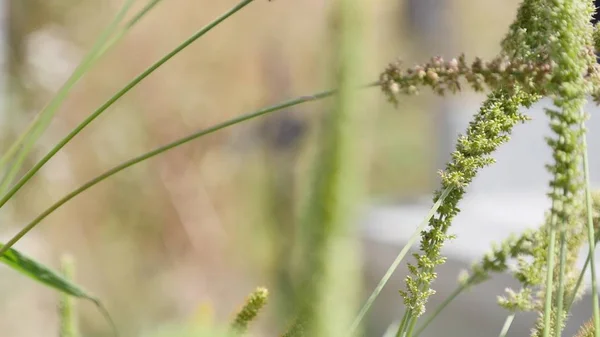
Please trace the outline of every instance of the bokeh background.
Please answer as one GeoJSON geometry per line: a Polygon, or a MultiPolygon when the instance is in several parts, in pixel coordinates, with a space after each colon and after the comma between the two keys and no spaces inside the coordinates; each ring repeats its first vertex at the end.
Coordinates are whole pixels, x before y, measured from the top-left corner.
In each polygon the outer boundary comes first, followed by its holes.
{"type": "MultiPolygon", "coordinates": [[[[64,253],[75,257],[77,282],[104,300],[124,336],[155,336],[163,330],[169,336],[206,322],[227,322],[248,293],[261,284],[271,289],[274,303],[286,290],[286,250],[290,245],[299,201],[308,178],[309,159],[315,147],[314,129],[328,105],[310,102],[205,137],[136,166],[91,189],[54,213],[16,247],[55,268],[64,253]]],[[[0,236],[6,239],[51,203],[89,179],[120,162],[189,133],[274,102],[331,88],[332,27],[331,0],[257,0],[167,63],[118,102],[70,143],[1,212],[0,236]]],[[[58,89],[118,9],[123,1],[41,0],[1,0],[2,102],[0,146],[6,149],[58,89]]],[[[420,96],[407,98],[395,109],[376,88],[361,93],[366,99],[365,149],[359,154],[367,164],[367,205],[407,206],[425,198],[437,187],[437,174],[453,145],[452,110],[474,113],[475,105],[437,97],[425,90],[420,96]]],[[[518,0],[365,0],[365,71],[373,81],[388,63],[400,56],[409,66],[437,55],[451,58],[463,52],[469,57],[491,57],[499,52],[499,43],[517,10],[518,0]]],[[[25,167],[29,166],[108,97],[184,39],[235,4],[234,0],[163,0],[79,82],[41,139],[25,167]]],[[[3,336],[53,336],[57,328],[57,294],[3,267],[0,279],[0,328],[3,336]]],[[[402,313],[402,299],[398,293],[406,270],[401,268],[369,320],[369,335],[378,336],[402,313]]],[[[401,237],[394,243],[378,241],[365,236],[365,294],[370,291],[400,247],[401,237]]],[[[80,302],[80,324],[85,336],[108,336],[108,325],[91,305],[80,302]]],[[[277,336],[282,324],[277,319],[279,305],[273,304],[252,329],[258,334],[277,336]]],[[[441,269],[448,274],[435,284],[449,292],[456,283],[458,269],[474,258],[467,254],[461,262],[441,269]]],[[[466,302],[452,311],[477,316],[479,302],[466,302]]],[[[498,331],[505,316],[500,308],[487,318],[498,331]]],[[[500,290],[485,290],[491,307],[500,290]]],[[[463,325],[448,318],[446,326],[462,332],[463,325]]],[[[478,102],[482,96],[465,95],[478,102]]],[[[369,228],[370,221],[356,221],[369,228]]]]}

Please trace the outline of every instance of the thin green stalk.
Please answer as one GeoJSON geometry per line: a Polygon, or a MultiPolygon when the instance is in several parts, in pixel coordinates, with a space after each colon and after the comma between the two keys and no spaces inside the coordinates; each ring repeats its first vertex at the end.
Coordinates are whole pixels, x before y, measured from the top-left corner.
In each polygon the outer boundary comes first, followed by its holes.
{"type": "Polygon", "coordinates": [[[124,37],[133,27],[136,24],[151,10],[162,0],[150,0],[146,5],[117,32],[106,44],[99,54],[98,58],[103,54],[110,49],[124,37]]]}
{"type": "Polygon", "coordinates": [[[501,331],[499,337],[506,337],[507,333],[510,328],[515,317],[515,313],[511,313],[506,319],[501,331]]]}
{"type": "MultiPolygon", "coordinates": [[[[75,337],[79,336],[77,324],[77,319],[74,299],[70,294],[62,293],[60,301],[59,310],[60,323],[59,332],[59,337],[75,337]]],[[[61,260],[62,270],[63,275],[67,280],[72,281],[74,277],[74,264],[73,259],[69,256],[64,256],[61,260]]]]}
{"type": "MultiPolygon", "coordinates": [[[[591,270],[592,296],[594,329],[596,337],[600,337],[600,314],[597,289],[597,286],[594,256],[596,239],[594,231],[593,216],[592,202],[590,182],[589,162],[588,158],[587,141],[587,136],[585,132],[582,136],[583,163],[584,179],[585,183],[586,203],[588,237],[589,252],[587,261],[590,261],[591,270]]],[[[582,122],[582,129],[585,128],[584,122],[582,122]]],[[[584,114],[583,109],[580,113],[584,114]]]]}
{"type": "MultiPolygon", "coordinates": [[[[98,176],[92,179],[59,200],[43,212],[6,243],[0,250],[0,256],[2,255],[19,240],[45,218],[57,209],[76,196],[95,185],[113,175],[129,167],[195,139],[228,127],[275,111],[283,109],[303,103],[319,100],[336,94],[337,90],[330,90],[312,95],[300,97],[290,100],[240,116],[206,129],[197,132],[129,160],[118,165],[98,176]]],[[[378,85],[378,82],[366,85],[360,88],[366,88],[378,85]]],[[[440,204],[436,204],[438,208],[440,204]]]]}
{"type": "MultiPolygon", "coordinates": [[[[554,262],[556,234],[556,215],[552,213],[551,222],[549,228],[549,241],[547,257],[547,268],[546,283],[545,294],[544,317],[544,324],[543,337],[549,337],[550,331],[550,324],[552,304],[553,280],[554,262]]],[[[551,207],[554,209],[555,204],[551,207]]]]}
{"type": "Polygon", "coordinates": [[[113,334],[113,336],[118,337],[119,335],[119,331],[114,320],[113,319],[110,313],[107,309],[99,300],[95,299],[93,299],[93,301],[95,305],[102,315],[110,325],[110,328],[113,334]]]}
{"type": "Polygon", "coordinates": [[[563,319],[563,307],[565,287],[565,280],[566,252],[566,222],[563,221],[560,235],[559,262],[559,281],[557,297],[557,306],[555,330],[554,331],[556,337],[560,337],[562,329],[563,319]]]}
{"type": "Polygon", "coordinates": [[[133,17],[126,23],[124,30],[127,30],[131,28],[136,24],[151,10],[162,0],[149,0],[147,4],[133,17]]]}
{"type": "Polygon", "coordinates": [[[353,335],[355,331],[366,314],[385,285],[389,280],[396,269],[408,251],[414,244],[419,237],[421,233],[428,224],[430,219],[432,218],[445,199],[452,190],[452,188],[446,188],[440,197],[430,210],[425,218],[417,228],[384,275],[361,309],[350,328],[350,332],[349,335],[353,335]]]}
{"type": "Polygon", "coordinates": [[[127,0],[115,16],[113,20],[104,30],[86,55],[70,76],[50,101],[34,118],[27,128],[0,158],[0,169],[3,169],[16,154],[19,149],[21,149],[20,155],[13,162],[8,172],[5,173],[0,186],[0,196],[4,193],[18,172],[27,154],[43,130],[49,123],[51,119],[74,86],[93,65],[106,50],[103,49],[107,41],[117,28],[131,6],[135,0],[127,0]]]}
{"type": "Polygon", "coordinates": [[[407,308],[406,309],[402,319],[395,336],[398,337],[402,337],[406,329],[406,325],[410,316],[411,316],[411,309],[407,308]]]}
{"type": "MultiPolygon", "coordinates": [[[[583,282],[583,279],[585,275],[585,273],[589,265],[593,255],[593,251],[590,252],[589,251],[585,262],[580,273],[576,284],[574,288],[573,287],[572,295],[567,304],[566,308],[567,312],[569,312],[575,300],[578,290],[583,282]]],[[[593,242],[595,248],[596,241],[597,242],[600,238],[600,237],[597,233],[593,233],[595,238],[593,242]]],[[[592,220],[592,231],[593,229],[593,218],[592,220]]],[[[591,204],[590,207],[591,209],[591,204]]]]}
{"type": "Polygon", "coordinates": [[[80,124],[76,127],[64,138],[56,145],[17,182],[0,200],[0,208],[3,207],[9,199],[21,189],[54,155],[89,124],[113,104],[153,72],[181,51],[222,22],[255,0],[243,0],[231,9],[203,28],[194,34],[139,75],[130,82],[90,115],[80,124]]]}
{"type": "Polygon", "coordinates": [[[572,294],[565,308],[566,311],[569,312],[575,300],[578,290],[580,287],[582,283],[584,276],[589,264],[590,264],[591,257],[593,254],[588,253],[586,260],[578,278],[577,282],[572,292],[572,294]]]}
{"type": "Polygon", "coordinates": [[[418,318],[418,316],[414,315],[413,315],[410,321],[407,331],[405,335],[407,337],[412,337],[413,331],[416,325],[418,318]]]}
{"type": "Polygon", "coordinates": [[[426,329],[429,324],[463,291],[469,287],[469,281],[467,281],[460,285],[436,308],[432,314],[428,316],[421,326],[413,333],[415,337],[419,336],[422,331],[426,329]]]}

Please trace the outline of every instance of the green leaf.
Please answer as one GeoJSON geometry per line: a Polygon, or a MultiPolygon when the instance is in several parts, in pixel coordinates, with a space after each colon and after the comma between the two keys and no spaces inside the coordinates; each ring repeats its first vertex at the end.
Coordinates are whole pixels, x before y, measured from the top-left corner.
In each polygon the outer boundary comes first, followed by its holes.
{"type": "Polygon", "coordinates": [[[80,298],[87,299],[97,304],[99,302],[98,299],[91,295],[81,288],[66,279],[58,273],[38,262],[26,256],[14,249],[10,248],[0,257],[0,261],[15,270],[49,287],[64,293],[80,298]]]}

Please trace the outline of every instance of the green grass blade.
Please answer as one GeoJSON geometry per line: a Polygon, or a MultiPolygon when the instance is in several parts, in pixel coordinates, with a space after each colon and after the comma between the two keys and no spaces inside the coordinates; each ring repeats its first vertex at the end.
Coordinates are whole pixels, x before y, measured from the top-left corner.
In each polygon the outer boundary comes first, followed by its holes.
{"type": "MultiPolygon", "coordinates": [[[[198,138],[236,124],[279,110],[304,103],[319,100],[336,94],[336,90],[330,90],[312,95],[300,97],[246,114],[203,130],[197,132],[155,149],[118,165],[85,183],[81,186],[56,202],[43,212],[7,242],[4,246],[0,247],[0,256],[4,253],[32,229],[50,214],[76,196],[100,182],[117,173],[129,167],[198,138]]],[[[361,87],[362,88],[373,87],[378,85],[378,82],[361,87]]]]}
{"type": "Polygon", "coordinates": [[[117,32],[105,45],[100,52],[98,56],[99,57],[109,50],[123,38],[130,30],[162,0],[150,0],[146,5],[117,32]]]}
{"type": "Polygon", "coordinates": [[[132,18],[126,23],[124,31],[125,30],[127,30],[131,28],[136,24],[151,10],[162,0],[149,0],[147,4],[132,18]]]}
{"type": "Polygon", "coordinates": [[[123,16],[130,6],[132,1],[126,2],[106,31],[98,40],[92,49],[84,59],[78,69],[76,69],[54,98],[58,102],[52,102],[40,112],[28,127],[28,129],[13,143],[9,149],[0,160],[0,169],[5,165],[1,164],[12,159],[12,163],[7,171],[0,184],[0,196],[4,194],[17,175],[33,146],[46,129],[60,105],[77,81],[107,52],[115,45],[147,14],[162,0],[150,0],[133,18],[126,22],[124,26],[106,42],[106,35],[112,34],[115,29],[115,25],[122,21],[123,16]],[[14,160],[15,152],[20,149],[14,160]],[[100,49],[95,48],[101,44],[100,49]]]}
{"type": "Polygon", "coordinates": [[[113,104],[153,72],[173,57],[209,31],[238,11],[239,11],[254,0],[243,0],[231,9],[197,32],[140,74],[119,91],[110,98],[76,127],[56,145],[36,164],[0,199],[0,208],[4,206],[9,199],[13,196],[61,149],[80,132],[88,125],[113,104]]]}
{"type": "MultiPolygon", "coordinates": [[[[595,257],[594,257],[596,238],[594,231],[592,201],[590,181],[589,162],[587,144],[587,135],[585,132],[582,136],[583,164],[585,186],[588,238],[588,243],[589,247],[588,260],[590,262],[592,294],[593,317],[595,336],[600,337],[600,313],[597,288],[595,257]]],[[[582,121],[582,129],[585,129],[585,125],[582,121]]],[[[584,114],[583,109],[580,113],[584,114]]]]}
{"type": "MultiPolygon", "coordinates": [[[[60,292],[76,297],[90,300],[94,302],[99,301],[94,297],[81,288],[56,272],[40,263],[26,256],[14,249],[8,248],[4,254],[0,258],[0,262],[5,264],[14,270],[18,271],[26,276],[60,292]]],[[[3,250],[6,246],[6,245],[1,245],[3,250]]]]}
{"type": "Polygon", "coordinates": [[[499,337],[506,337],[506,336],[515,317],[515,313],[511,313],[506,319],[501,331],[499,335],[499,337]]]}
{"type": "MultiPolygon", "coordinates": [[[[589,251],[586,260],[579,275],[576,285],[573,289],[572,294],[565,308],[566,311],[569,312],[575,300],[578,290],[581,286],[586,271],[589,265],[593,255],[593,251],[589,251]]],[[[600,237],[597,232],[594,235],[595,238],[593,242],[594,248],[600,237]]],[[[593,218],[592,221],[592,233],[593,231],[593,218]]],[[[590,204],[589,209],[592,210],[592,206],[590,204]]],[[[591,203],[591,195],[590,197],[590,203],[591,203]]],[[[588,214],[592,214],[591,212],[588,214]]]]}
{"type": "Polygon", "coordinates": [[[91,301],[96,306],[103,316],[110,324],[114,335],[117,336],[118,332],[114,323],[109,313],[99,299],[71,281],[50,268],[28,257],[16,250],[0,243],[0,248],[3,252],[0,256],[0,262],[8,266],[12,269],[48,287],[58,291],[64,294],[91,301]]]}
{"type": "Polygon", "coordinates": [[[360,323],[376,299],[383,288],[387,283],[398,266],[409,250],[420,236],[421,231],[428,225],[429,221],[435,214],[442,203],[451,191],[451,188],[447,188],[442,194],[435,204],[432,207],[426,216],[416,229],[396,258],[386,272],[359,312],[350,328],[350,337],[354,334],[360,323]]]}
{"type": "Polygon", "coordinates": [[[76,84],[107,49],[102,49],[110,37],[115,31],[121,22],[135,0],[127,0],[115,16],[113,20],[100,35],[92,47],[71,75],[61,87],[56,94],[50,101],[35,117],[26,129],[0,158],[0,170],[5,168],[11,160],[13,162],[10,166],[2,181],[0,188],[0,195],[3,195],[10,184],[18,172],[27,155],[30,151],[34,144],[49,124],[54,115],[71,90],[76,84]],[[14,158],[19,150],[19,154],[15,160],[14,158]]]}
{"type": "Polygon", "coordinates": [[[578,278],[577,282],[572,292],[572,294],[565,308],[566,308],[567,312],[570,311],[571,308],[575,300],[578,290],[581,286],[586,271],[590,263],[590,256],[592,256],[588,253],[586,260],[578,278]]]}

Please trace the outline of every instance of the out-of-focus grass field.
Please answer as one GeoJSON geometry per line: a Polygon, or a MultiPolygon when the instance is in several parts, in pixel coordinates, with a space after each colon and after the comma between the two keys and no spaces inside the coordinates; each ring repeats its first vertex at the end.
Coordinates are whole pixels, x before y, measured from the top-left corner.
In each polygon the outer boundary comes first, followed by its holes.
{"type": "MultiPolygon", "coordinates": [[[[192,325],[206,320],[228,321],[235,308],[256,285],[271,285],[278,239],[265,224],[292,218],[293,204],[305,184],[307,160],[311,151],[311,129],[328,105],[315,102],[219,132],[130,169],[88,191],[51,216],[17,247],[54,266],[62,253],[73,254],[77,262],[77,281],[105,300],[125,336],[145,335],[164,325],[192,325]],[[270,132],[284,118],[299,130],[300,137],[290,144],[283,144],[270,132]]],[[[7,237],[49,205],[85,181],[124,160],[179,137],[259,107],[330,88],[330,2],[319,0],[288,1],[256,1],[154,73],[76,138],[3,211],[2,236],[7,237]]],[[[10,13],[13,82],[17,109],[2,112],[2,148],[6,147],[58,88],[117,9],[122,1],[32,0],[9,1],[10,13]]],[[[236,1],[164,0],[77,85],[34,152],[37,159],[108,97],[185,38],[232,6],[236,1]]],[[[442,100],[426,93],[402,102],[396,111],[375,88],[368,91],[368,129],[369,195],[378,200],[430,193],[434,188],[436,138],[433,112],[442,100]]],[[[369,0],[367,69],[375,81],[386,64],[399,56],[410,64],[439,53],[449,58],[463,51],[469,56],[492,57],[516,9],[517,1],[465,0],[439,0],[454,38],[446,47],[430,45],[407,25],[403,0],[369,0]]],[[[55,293],[4,269],[0,283],[0,329],[8,336],[41,336],[56,330],[55,293]]],[[[81,324],[86,336],[99,336],[107,325],[90,305],[82,304],[81,324]]],[[[261,319],[258,328],[274,336],[267,316],[261,319]]]]}

